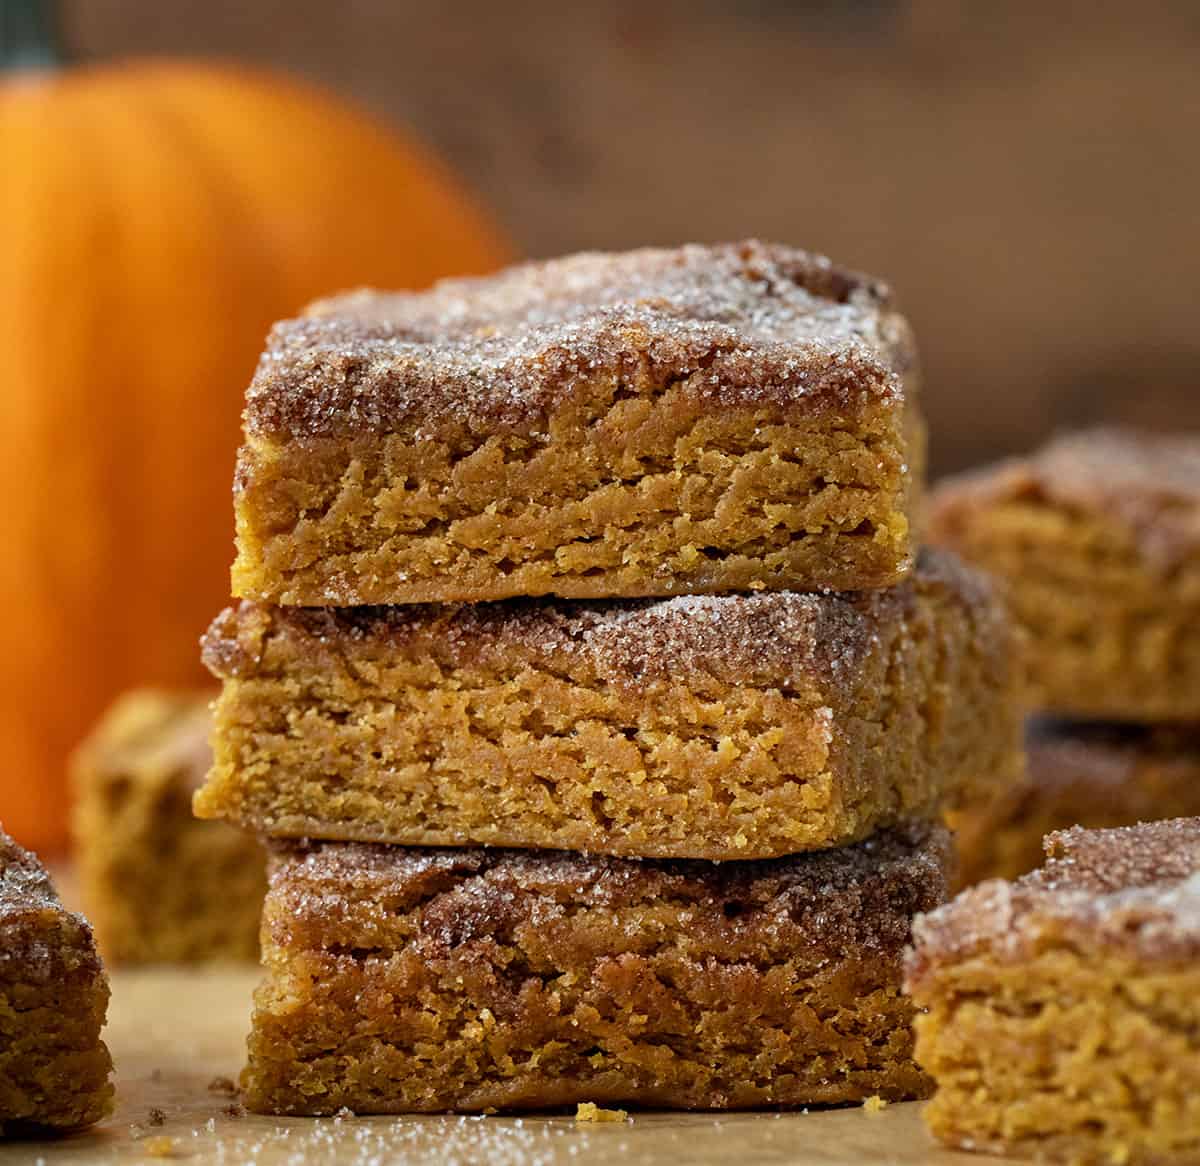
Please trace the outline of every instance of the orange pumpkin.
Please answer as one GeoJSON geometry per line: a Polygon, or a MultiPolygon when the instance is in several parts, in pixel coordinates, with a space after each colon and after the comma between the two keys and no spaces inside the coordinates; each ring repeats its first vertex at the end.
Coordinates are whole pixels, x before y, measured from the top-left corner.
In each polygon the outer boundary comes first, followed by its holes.
{"type": "Polygon", "coordinates": [[[0,817],[20,840],[51,850],[65,839],[64,758],[111,697],[130,684],[188,685],[201,680],[196,639],[227,598],[232,542],[230,487],[242,396],[268,325],[317,296],[356,284],[419,287],[442,275],[485,271],[509,259],[508,249],[449,175],[419,147],[306,86],[244,70],[163,62],[90,69],[10,72],[0,86],[0,502],[6,518],[0,572],[0,817]]]}

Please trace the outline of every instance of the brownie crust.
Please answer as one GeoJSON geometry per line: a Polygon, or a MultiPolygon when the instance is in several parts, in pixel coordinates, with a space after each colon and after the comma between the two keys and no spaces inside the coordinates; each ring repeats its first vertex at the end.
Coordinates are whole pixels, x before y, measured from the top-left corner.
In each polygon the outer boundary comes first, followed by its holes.
{"type": "Polygon", "coordinates": [[[41,863],[0,830],[0,1133],[11,1135],[44,1129],[67,1130],[90,1125],[111,1112],[113,1089],[109,1079],[113,1063],[100,1037],[109,998],[108,984],[87,921],[62,906],[41,863]]]}
{"type": "Polygon", "coordinates": [[[265,834],[421,845],[497,845],[656,857],[761,858],[843,844],[910,815],[931,814],[968,793],[1014,779],[1021,765],[1020,710],[1012,630],[986,579],[945,555],[930,555],[911,579],[890,591],[827,595],[784,593],[591,604],[539,601],[469,606],[331,610],[242,605],[220,616],[205,639],[205,660],[224,685],[216,713],[214,769],[194,802],[199,816],[220,817],[265,834]]]}
{"type": "Polygon", "coordinates": [[[583,1102],[717,1109],[862,1100],[874,1093],[892,1100],[924,1095],[928,1083],[910,1062],[909,1007],[899,991],[900,961],[913,914],[942,900],[951,846],[942,827],[916,823],[845,849],[770,861],[720,865],[497,850],[416,850],[337,843],[276,843],[264,921],[265,982],[259,990],[243,1085],[248,1108],[276,1113],[487,1111],[570,1106],[583,1102]]]}
{"type": "Polygon", "coordinates": [[[1183,1162],[1200,1158],[1200,820],[1192,817],[1095,832],[1076,827],[1047,838],[1047,864],[1013,883],[990,879],[914,923],[914,947],[906,962],[906,983],[916,1005],[917,1060],[937,1081],[937,1092],[923,1115],[940,1140],[958,1147],[1075,1162],[1183,1162]]]}
{"type": "Polygon", "coordinates": [[[255,960],[258,955],[259,916],[266,887],[265,858],[256,838],[225,824],[199,821],[192,815],[191,800],[212,765],[210,693],[137,690],[126,694],[111,707],[73,757],[72,829],[82,895],[104,956],[112,964],[179,963],[255,960]]]}
{"type": "Polygon", "coordinates": [[[293,605],[354,605],[497,600],[520,595],[589,598],[654,596],[739,590],[886,587],[911,568],[924,445],[912,334],[883,285],[795,248],[750,243],[586,255],[519,267],[486,279],[449,281],[423,293],[360,293],[315,305],[308,315],[276,326],[248,394],[235,494],[239,546],[232,583],[237,597],[293,605]]]}
{"type": "Polygon", "coordinates": [[[1028,725],[1026,735],[1026,771],[1024,777],[994,788],[992,797],[974,799],[947,816],[959,847],[959,888],[991,878],[1014,879],[1040,866],[1044,859],[1043,837],[1076,825],[1094,829],[1134,825],[1142,821],[1200,815],[1200,729],[1192,725],[1147,725],[1064,721],[1036,717],[1028,725]]]}
{"type": "Polygon", "coordinates": [[[1015,618],[1030,632],[1028,657],[1032,708],[1065,717],[1157,722],[1200,720],[1200,437],[1155,435],[1120,429],[1097,429],[1063,436],[1027,458],[1011,460],[938,483],[930,499],[928,540],[953,549],[1005,582],[1015,618]]]}

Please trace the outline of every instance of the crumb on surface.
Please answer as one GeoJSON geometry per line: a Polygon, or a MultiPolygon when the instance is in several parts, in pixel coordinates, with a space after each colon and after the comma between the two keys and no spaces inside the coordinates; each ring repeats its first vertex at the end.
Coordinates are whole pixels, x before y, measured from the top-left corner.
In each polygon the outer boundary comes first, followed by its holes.
{"type": "Polygon", "coordinates": [[[244,1117],[247,1111],[241,1103],[236,1101],[224,1107],[221,1112],[226,1116],[230,1118],[240,1118],[244,1117]]]}
{"type": "Polygon", "coordinates": [[[869,1116],[875,1116],[882,1112],[889,1104],[887,1100],[878,1095],[873,1095],[865,1099],[863,1107],[865,1112],[869,1116]]]}
{"type": "Polygon", "coordinates": [[[160,1135],[145,1139],[141,1144],[142,1151],[150,1157],[159,1158],[168,1158],[174,1156],[178,1141],[173,1137],[160,1135]]]}
{"type": "Polygon", "coordinates": [[[165,1111],[159,1107],[154,1107],[149,1110],[147,1117],[147,1125],[154,1127],[162,1126],[165,1122],[167,1116],[165,1111]]]}
{"type": "Polygon", "coordinates": [[[628,1119],[627,1111],[620,1109],[609,1109],[600,1107],[592,1102],[583,1102],[578,1104],[574,1120],[578,1122],[593,1122],[597,1123],[612,1122],[622,1122],[628,1119]]]}

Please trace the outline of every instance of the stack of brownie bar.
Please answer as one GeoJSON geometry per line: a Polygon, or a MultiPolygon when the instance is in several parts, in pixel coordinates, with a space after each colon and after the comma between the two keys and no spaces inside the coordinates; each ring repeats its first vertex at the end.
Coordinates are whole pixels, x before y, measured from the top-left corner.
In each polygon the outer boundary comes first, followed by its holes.
{"type": "Polygon", "coordinates": [[[203,652],[224,687],[216,711],[214,767],[195,808],[266,835],[273,857],[262,932],[266,979],[258,993],[244,1084],[251,1109],[286,1113],[464,1111],[608,1102],[712,1108],[921,1096],[928,1080],[915,1066],[900,964],[912,917],[944,897],[949,835],[935,822],[943,804],[979,786],[1012,779],[1021,759],[1010,628],[987,582],[945,554],[915,555],[924,447],[911,333],[880,285],[804,252],[751,243],[575,257],[411,294],[343,296],[275,329],[249,392],[236,487],[238,604],[214,621],[203,652]]]}
{"type": "Polygon", "coordinates": [[[1030,681],[1027,776],[990,799],[980,799],[951,818],[959,834],[964,885],[990,877],[1014,878],[1041,865],[1043,836],[1072,826],[1117,827],[1153,819],[1200,815],[1200,436],[1154,435],[1119,429],[1096,429],[1060,437],[1027,458],[1014,459],[945,481],[932,492],[930,539],[988,570],[1006,586],[1014,615],[1027,631],[1030,681]]]}

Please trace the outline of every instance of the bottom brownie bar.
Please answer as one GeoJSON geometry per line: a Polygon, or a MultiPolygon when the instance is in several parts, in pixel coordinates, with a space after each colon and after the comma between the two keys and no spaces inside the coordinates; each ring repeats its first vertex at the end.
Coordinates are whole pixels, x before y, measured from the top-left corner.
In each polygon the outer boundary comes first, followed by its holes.
{"type": "Polygon", "coordinates": [[[410,849],[347,843],[275,844],[264,922],[265,981],[258,991],[244,1084],[246,1104],[255,1111],[292,1114],[436,1112],[559,1107],[583,1101],[713,1109],[920,1097],[929,1083],[912,1061],[911,1009],[901,992],[901,961],[913,916],[943,899],[951,844],[942,827],[914,824],[839,850],[719,865],[687,860],[642,861],[553,852],[410,849]]]}
{"type": "Polygon", "coordinates": [[[946,817],[956,834],[960,861],[958,886],[968,886],[988,878],[1015,878],[1040,866],[1044,860],[1043,837],[1078,824],[1092,829],[1126,826],[1149,820],[1200,815],[1200,726],[1088,723],[1038,719],[1030,723],[1026,736],[1027,771],[1022,779],[1005,784],[994,796],[979,798],[946,817]]]}
{"type": "Polygon", "coordinates": [[[907,962],[907,986],[922,1014],[917,1017],[917,1058],[936,1080],[938,1091],[923,1113],[934,1135],[954,1147],[1081,1163],[1200,1162],[1200,819],[1189,818],[1109,830],[1072,829],[1047,838],[1048,864],[1012,884],[994,880],[976,886],[914,925],[914,949],[907,962]]]}
{"type": "Polygon", "coordinates": [[[62,907],[40,862],[0,831],[0,1134],[42,1127],[69,1129],[89,1125],[109,1113],[113,1091],[109,1079],[112,1063],[100,1036],[110,992],[87,922],[62,907]]]}
{"type": "Polygon", "coordinates": [[[127,693],[107,712],[72,759],[75,800],[72,822],[81,893],[106,960],[112,963],[197,962],[257,959],[261,901],[265,892],[265,857],[255,837],[225,824],[196,820],[190,802],[211,764],[209,695],[140,690],[127,693]]]}

